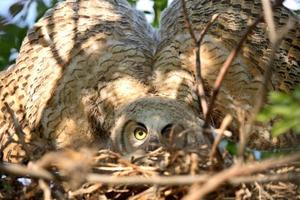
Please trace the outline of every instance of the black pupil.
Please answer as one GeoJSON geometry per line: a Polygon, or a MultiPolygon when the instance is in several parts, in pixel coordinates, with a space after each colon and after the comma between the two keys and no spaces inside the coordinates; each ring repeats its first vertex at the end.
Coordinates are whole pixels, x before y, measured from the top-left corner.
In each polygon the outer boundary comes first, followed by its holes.
{"type": "Polygon", "coordinates": [[[143,135],[143,131],[141,130],[139,130],[138,133],[141,137],[143,135]]]}

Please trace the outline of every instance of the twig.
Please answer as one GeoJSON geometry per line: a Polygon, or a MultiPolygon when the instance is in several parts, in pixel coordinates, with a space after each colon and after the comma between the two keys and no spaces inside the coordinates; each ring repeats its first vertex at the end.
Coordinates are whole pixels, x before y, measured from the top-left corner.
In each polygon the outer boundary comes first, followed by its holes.
{"type": "MultiPolygon", "coordinates": [[[[200,51],[201,45],[205,35],[213,23],[218,19],[219,15],[217,14],[213,15],[211,20],[207,23],[205,27],[201,32],[199,39],[197,39],[195,33],[188,15],[188,13],[186,5],[185,0],[181,0],[183,12],[185,23],[188,29],[192,39],[194,41],[195,49],[196,65],[195,69],[196,73],[195,77],[196,81],[196,89],[198,97],[199,106],[199,108],[200,106],[203,113],[206,117],[209,109],[208,104],[206,98],[204,87],[204,83],[201,72],[201,58],[200,51]]],[[[211,144],[215,141],[211,133],[211,130],[208,128],[208,124],[205,123],[203,129],[204,127],[204,133],[207,137],[209,140],[211,144]]],[[[221,161],[222,159],[220,152],[216,149],[216,157],[218,161],[221,161]]]]}
{"type": "Polygon", "coordinates": [[[154,176],[150,177],[136,176],[123,176],[125,177],[115,176],[104,175],[92,173],[87,175],[87,180],[88,182],[97,183],[107,184],[120,185],[141,185],[145,184],[164,185],[182,185],[191,184],[197,182],[205,182],[210,177],[207,175],[187,175],[165,176],[154,176]]]}
{"type": "MultiPolygon", "coordinates": [[[[267,169],[279,167],[300,159],[300,155],[296,154],[291,156],[269,160],[264,161],[260,163],[240,164],[235,165],[228,169],[222,171],[214,175],[188,175],[166,176],[153,176],[149,177],[141,176],[123,176],[125,177],[117,176],[105,175],[93,173],[88,173],[86,176],[86,181],[93,183],[109,184],[118,185],[139,185],[143,184],[166,185],[183,185],[197,183],[205,183],[201,188],[207,193],[217,187],[224,182],[228,181],[234,184],[243,181],[239,178],[235,178],[238,176],[245,176],[262,171],[267,169]]],[[[32,169],[22,165],[7,163],[0,163],[0,171],[6,173],[21,176],[27,176],[33,178],[37,178],[47,180],[68,180],[68,177],[62,177],[58,175],[53,175],[49,172],[41,168],[34,168],[32,169]]],[[[244,177],[245,182],[251,179],[248,177],[244,177]]],[[[201,194],[205,194],[202,190],[201,194]]]]}
{"type": "Polygon", "coordinates": [[[217,19],[219,15],[213,15],[212,20],[207,23],[205,27],[201,32],[199,39],[197,39],[193,29],[192,24],[189,18],[185,0],[181,0],[183,10],[183,14],[185,22],[195,46],[196,67],[195,70],[196,74],[195,79],[196,77],[196,88],[199,101],[199,105],[201,108],[204,115],[205,117],[208,109],[208,107],[205,92],[203,79],[201,73],[201,63],[200,48],[205,35],[211,26],[217,19]]]}
{"type": "Polygon", "coordinates": [[[217,14],[215,15],[213,15],[211,20],[206,24],[206,26],[202,32],[201,32],[199,40],[196,43],[196,51],[195,49],[196,57],[196,77],[197,91],[200,101],[200,103],[204,116],[206,116],[208,109],[208,107],[205,92],[204,87],[204,83],[201,72],[201,61],[200,50],[202,42],[204,38],[204,37],[211,26],[218,18],[220,16],[217,14]]]}
{"type": "Polygon", "coordinates": [[[188,16],[188,13],[185,0],[181,0],[183,11],[183,12],[185,23],[188,29],[192,39],[193,39],[195,45],[196,44],[197,44],[198,41],[193,30],[192,25],[188,16]]]}
{"type": "Polygon", "coordinates": [[[240,162],[231,167],[220,172],[215,175],[211,176],[210,177],[204,185],[198,186],[197,190],[190,191],[184,198],[186,200],[197,200],[201,199],[207,194],[211,192],[221,185],[222,184],[236,177],[241,176],[249,175],[253,173],[257,173],[265,170],[268,169],[284,165],[286,164],[300,159],[300,154],[294,154],[296,155],[289,156],[279,159],[272,159],[261,162],[252,163],[248,164],[243,164],[240,162]]]}
{"type": "Polygon", "coordinates": [[[22,165],[15,164],[3,162],[1,162],[0,165],[0,171],[9,174],[11,174],[19,176],[28,176],[34,178],[40,178],[46,180],[54,180],[55,177],[49,172],[47,170],[41,169],[32,169],[22,165]]]}
{"type": "Polygon", "coordinates": [[[224,63],[223,64],[218,75],[214,84],[214,86],[211,98],[210,99],[208,108],[207,115],[205,115],[205,122],[204,127],[208,127],[209,125],[209,121],[211,114],[212,116],[212,111],[214,107],[215,101],[218,94],[223,81],[226,74],[229,68],[236,57],[242,46],[247,37],[261,20],[263,19],[262,15],[259,17],[249,26],[236,46],[231,52],[224,63]]]}
{"type": "Polygon", "coordinates": [[[39,183],[40,188],[43,190],[44,196],[44,200],[50,200],[52,199],[51,195],[51,191],[48,185],[43,179],[39,179],[38,183],[39,183]]]}
{"type": "Polygon", "coordinates": [[[222,122],[218,133],[217,132],[217,137],[215,139],[211,149],[209,160],[212,162],[214,157],[217,150],[217,148],[219,144],[226,129],[231,122],[232,120],[232,116],[230,115],[226,115],[222,122]]]}
{"type": "MultiPolygon", "coordinates": [[[[263,14],[261,14],[247,29],[246,31],[240,40],[237,45],[231,52],[224,63],[223,64],[215,82],[211,98],[210,97],[209,105],[207,113],[207,115],[205,115],[205,125],[204,127],[209,125],[209,120],[213,110],[215,101],[218,94],[224,78],[230,66],[236,57],[248,35],[250,34],[257,25],[257,24],[263,20],[263,14]]],[[[283,0],[278,0],[272,5],[273,10],[276,6],[282,5],[283,0]]]]}
{"type": "Polygon", "coordinates": [[[268,25],[268,32],[269,38],[272,44],[273,43],[274,43],[276,39],[275,25],[274,23],[273,16],[273,12],[270,0],[262,0],[262,4],[264,12],[264,16],[266,24],[268,25]]]}
{"type": "Polygon", "coordinates": [[[94,184],[86,188],[81,188],[75,191],[70,191],[69,194],[69,198],[74,198],[74,197],[79,195],[88,194],[93,192],[99,189],[100,187],[101,189],[102,184],[101,184],[95,183],[97,184],[94,184]]]}
{"type": "Polygon", "coordinates": [[[300,173],[288,173],[286,174],[281,174],[267,175],[261,176],[263,175],[251,176],[246,176],[236,177],[233,179],[229,180],[229,184],[230,183],[234,185],[237,185],[241,183],[251,183],[255,182],[262,183],[267,183],[277,181],[287,181],[289,182],[294,181],[298,181],[299,183],[300,177],[300,173]]]}
{"type": "Polygon", "coordinates": [[[13,124],[15,131],[15,132],[17,135],[19,139],[20,144],[22,144],[22,146],[26,153],[26,156],[28,156],[29,150],[27,147],[25,140],[25,134],[22,129],[20,124],[14,112],[10,107],[7,102],[4,102],[4,104],[6,108],[12,119],[13,124]]]}
{"type": "Polygon", "coordinates": [[[264,196],[264,200],[265,198],[267,199],[274,200],[274,199],[269,193],[265,191],[263,187],[256,182],[254,184],[256,187],[258,191],[259,195],[259,199],[262,199],[264,196]]]}
{"type": "Polygon", "coordinates": [[[269,61],[267,64],[266,69],[263,76],[263,81],[259,88],[257,93],[258,98],[257,98],[250,116],[247,125],[245,125],[244,141],[240,143],[239,150],[239,157],[242,158],[248,138],[249,135],[251,131],[257,115],[260,111],[265,101],[268,90],[267,86],[272,74],[273,67],[274,63],[275,55],[283,38],[294,25],[294,21],[289,20],[286,26],[280,31],[279,32],[274,40],[274,43],[271,44],[271,52],[269,57],[269,61]]]}

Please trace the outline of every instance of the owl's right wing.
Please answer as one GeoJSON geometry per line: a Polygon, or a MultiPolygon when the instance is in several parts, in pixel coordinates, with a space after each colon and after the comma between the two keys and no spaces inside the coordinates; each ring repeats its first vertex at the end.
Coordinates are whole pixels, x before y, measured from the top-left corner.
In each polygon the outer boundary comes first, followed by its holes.
{"type": "Polygon", "coordinates": [[[20,52],[15,65],[7,70],[0,73],[1,86],[0,91],[0,106],[1,110],[0,121],[1,146],[8,142],[8,136],[18,140],[11,117],[6,108],[5,103],[13,110],[23,130],[27,136],[26,140],[30,141],[36,136],[52,140],[54,146],[59,147],[91,138],[91,129],[105,129],[108,125],[104,125],[104,121],[112,123],[114,110],[121,105],[146,94],[145,85],[150,72],[150,65],[154,49],[153,32],[142,14],[132,9],[125,0],[83,0],[79,1],[67,0],[67,1],[59,3],[31,28],[23,42],[20,52]]]}

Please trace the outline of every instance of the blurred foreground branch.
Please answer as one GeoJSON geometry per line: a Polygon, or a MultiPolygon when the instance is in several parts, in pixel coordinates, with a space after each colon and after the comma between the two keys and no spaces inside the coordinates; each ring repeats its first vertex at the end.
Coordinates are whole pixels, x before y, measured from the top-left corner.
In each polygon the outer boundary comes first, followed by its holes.
{"type": "MultiPolygon", "coordinates": [[[[144,184],[167,185],[181,185],[197,183],[206,183],[201,186],[201,194],[196,196],[202,196],[215,188],[222,183],[226,181],[236,184],[240,183],[246,180],[246,182],[255,181],[265,181],[268,179],[266,178],[248,176],[251,174],[261,172],[268,169],[274,169],[289,164],[300,159],[300,154],[296,154],[294,155],[288,156],[281,158],[267,160],[260,162],[245,164],[241,164],[239,163],[231,167],[213,175],[186,175],[164,176],[154,176],[150,177],[138,176],[125,177],[106,175],[95,173],[86,173],[85,178],[86,182],[120,185],[137,185],[144,184]]],[[[65,181],[69,179],[68,177],[63,177],[58,174],[55,175],[47,170],[42,168],[30,167],[22,165],[3,162],[0,165],[0,171],[3,173],[23,177],[37,178],[45,180],[65,181]]],[[[276,180],[281,178],[281,176],[276,176],[276,178],[271,178],[270,181],[276,180]]],[[[284,180],[292,180],[296,177],[285,177],[284,180]]],[[[300,174],[296,174],[298,178],[300,174]]]]}

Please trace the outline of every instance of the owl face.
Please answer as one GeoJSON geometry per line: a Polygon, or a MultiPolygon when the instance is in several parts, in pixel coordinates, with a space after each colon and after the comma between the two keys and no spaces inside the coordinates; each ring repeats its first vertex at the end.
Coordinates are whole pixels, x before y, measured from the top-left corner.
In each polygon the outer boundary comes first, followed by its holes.
{"type": "Polygon", "coordinates": [[[202,128],[203,123],[189,107],[177,101],[170,99],[166,99],[159,97],[146,97],[133,102],[121,110],[117,115],[117,119],[115,127],[112,128],[111,132],[112,140],[117,151],[123,154],[129,154],[137,151],[141,152],[141,151],[145,152],[153,150],[161,146],[183,148],[203,144],[207,144],[207,141],[203,135],[202,128]]]}

